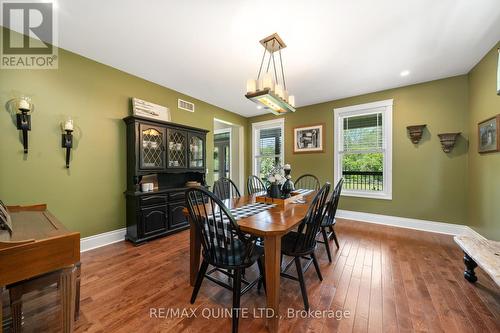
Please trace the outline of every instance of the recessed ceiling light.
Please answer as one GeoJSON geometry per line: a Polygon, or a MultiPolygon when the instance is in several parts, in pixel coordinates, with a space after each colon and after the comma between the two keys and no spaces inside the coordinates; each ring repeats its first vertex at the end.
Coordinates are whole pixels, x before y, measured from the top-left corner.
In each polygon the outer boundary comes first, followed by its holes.
{"type": "Polygon", "coordinates": [[[263,108],[261,105],[257,105],[257,109],[259,109],[259,110],[263,108]]]}
{"type": "Polygon", "coordinates": [[[401,72],[400,75],[400,76],[404,77],[409,75],[410,73],[410,71],[409,70],[405,70],[401,72]]]}

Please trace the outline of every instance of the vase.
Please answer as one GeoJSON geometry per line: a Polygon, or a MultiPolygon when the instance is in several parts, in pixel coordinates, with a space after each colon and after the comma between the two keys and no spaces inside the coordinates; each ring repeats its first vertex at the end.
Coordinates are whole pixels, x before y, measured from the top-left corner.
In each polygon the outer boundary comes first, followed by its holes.
{"type": "Polygon", "coordinates": [[[279,184],[277,183],[273,183],[269,186],[268,191],[268,196],[272,198],[279,198],[281,197],[281,193],[279,184]]]}
{"type": "Polygon", "coordinates": [[[288,198],[290,198],[292,190],[293,192],[294,190],[294,184],[292,180],[291,179],[287,179],[283,184],[281,188],[282,197],[285,199],[288,198]]]}

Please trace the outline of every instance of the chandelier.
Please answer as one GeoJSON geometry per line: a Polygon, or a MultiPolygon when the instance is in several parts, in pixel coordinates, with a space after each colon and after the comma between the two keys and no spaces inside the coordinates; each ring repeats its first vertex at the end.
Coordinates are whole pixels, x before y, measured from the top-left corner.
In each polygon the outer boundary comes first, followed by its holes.
{"type": "Polygon", "coordinates": [[[252,79],[247,80],[246,93],[245,97],[254,102],[263,108],[268,110],[274,114],[279,115],[291,112],[295,112],[295,97],[288,92],[285,79],[281,50],[287,46],[276,32],[260,41],[260,43],[264,48],[264,52],[256,80],[252,79]],[[282,73],[278,73],[276,64],[275,53],[277,52],[279,56],[279,66],[282,73]],[[263,66],[267,67],[263,74],[263,66]],[[271,67],[271,61],[273,71],[270,71],[271,67]],[[281,74],[281,81],[280,79],[278,74],[281,74]],[[266,62],[266,55],[268,58],[266,62]]]}

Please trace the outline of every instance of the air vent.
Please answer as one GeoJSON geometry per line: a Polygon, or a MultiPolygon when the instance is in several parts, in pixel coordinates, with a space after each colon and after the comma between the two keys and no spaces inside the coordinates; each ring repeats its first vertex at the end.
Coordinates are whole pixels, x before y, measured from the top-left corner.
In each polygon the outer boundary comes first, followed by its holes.
{"type": "Polygon", "coordinates": [[[195,111],[195,106],[193,103],[185,101],[186,100],[178,99],[178,108],[186,111],[193,112],[195,111]]]}

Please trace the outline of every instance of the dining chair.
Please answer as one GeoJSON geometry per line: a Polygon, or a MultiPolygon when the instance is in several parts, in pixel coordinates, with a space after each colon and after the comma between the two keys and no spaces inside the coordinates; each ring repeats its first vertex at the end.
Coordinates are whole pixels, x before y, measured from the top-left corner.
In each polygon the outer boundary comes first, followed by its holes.
{"type": "Polygon", "coordinates": [[[231,179],[223,177],[220,178],[220,179],[214,182],[213,191],[214,194],[221,200],[223,200],[235,198],[239,198],[242,196],[241,195],[236,185],[231,179]]]}
{"type": "Polygon", "coordinates": [[[266,187],[265,185],[260,178],[254,175],[250,175],[252,176],[249,176],[247,182],[247,186],[248,194],[251,195],[256,194],[254,193],[264,192],[266,191],[266,187]]]}
{"type": "Polygon", "coordinates": [[[330,264],[332,261],[331,253],[328,239],[334,239],[335,243],[338,250],[339,246],[338,239],[334,229],[336,222],[335,216],[336,214],[344,180],[345,179],[341,178],[335,187],[333,192],[329,200],[326,205],[326,211],[321,224],[321,229],[320,231],[323,237],[323,241],[318,240],[319,243],[325,244],[327,254],[330,264]]]}
{"type": "Polygon", "coordinates": [[[242,232],[235,220],[223,202],[212,193],[202,188],[191,188],[186,191],[186,205],[197,235],[201,240],[203,260],[197,275],[190,303],[194,304],[204,277],[219,285],[232,291],[233,295],[232,316],[232,333],[238,332],[238,322],[240,314],[240,297],[248,291],[259,281],[263,281],[265,288],[263,258],[264,249],[256,244],[257,238],[242,232]],[[251,266],[256,262],[258,262],[259,276],[255,281],[249,282],[242,277],[242,271],[251,266]],[[230,285],[210,275],[215,271],[231,277],[232,284],[230,285]],[[209,265],[215,268],[207,272],[209,265]],[[245,287],[241,288],[243,283],[245,287]]]}
{"type": "Polygon", "coordinates": [[[287,274],[286,270],[291,266],[292,262],[282,271],[281,276],[294,280],[299,282],[303,299],[305,310],[309,310],[309,305],[306,287],[305,285],[304,274],[313,262],[317,274],[320,281],[322,281],[322,277],[317,259],[315,255],[316,243],[316,235],[318,234],[324,214],[325,205],[331,185],[327,182],[319,191],[316,195],[309,207],[306,215],[299,225],[297,231],[292,231],[284,235],[282,239],[281,254],[293,257],[293,261],[296,267],[297,277],[287,274]],[[301,258],[307,259],[307,264],[303,267],[301,263],[301,258]]]}
{"type": "Polygon", "coordinates": [[[294,188],[299,189],[308,189],[318,191],[321,187],[319,179],[315,176],[311,174],[304,174],[299,177],[295,182],[294,188]]]}

